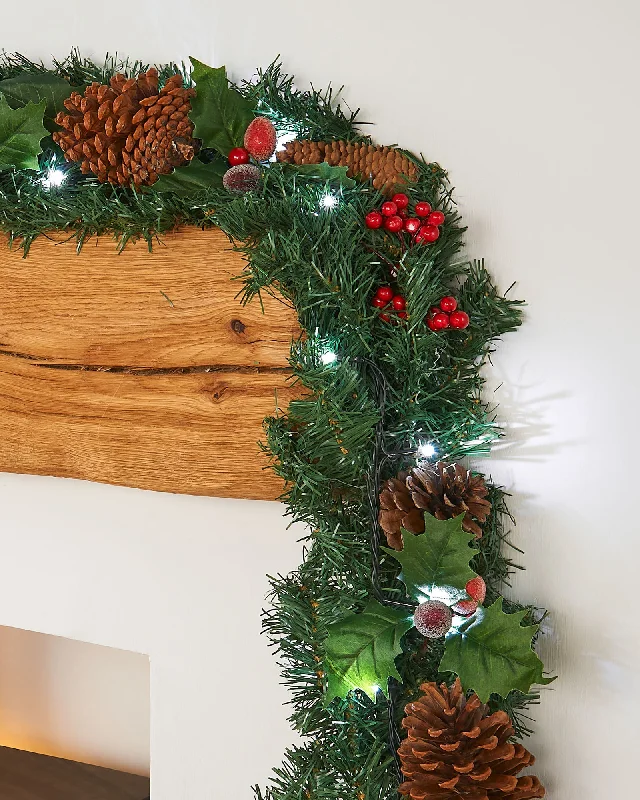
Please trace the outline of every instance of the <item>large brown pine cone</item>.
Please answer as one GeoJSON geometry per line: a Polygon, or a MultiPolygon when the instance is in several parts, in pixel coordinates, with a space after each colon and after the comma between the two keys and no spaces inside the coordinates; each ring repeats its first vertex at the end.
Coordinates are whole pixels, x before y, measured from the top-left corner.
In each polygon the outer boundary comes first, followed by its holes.
{"type": "Polygon", "coordinates": [[[534,764],[535,758],[520,744],[511,742],[514,732],[507,713],[500,711],[490,714],[488,707],[482,704],[475,693],[466,699],[458,678],[450,690],[445,684],[425,683],[420,687],[423,693],[418,700],[407,705],[402,725],[409,733],[398,750],[402,772],[406,779],[399,787],[399,793],[415,800],[494,800],[529,800],[545,797],[545,789],[536,776],[517,776],[521,770],[534,764]]]}
{"type": "Polygon", "coordinates": [[[379,522],[386,535],[389,546],[397,550],[402,550],[403,544],[401,528],[415,534],[423,533],[425,529],[423,515],[425,511],[440,520],[448,519],[463,514],[462,526],[465,531],[472,533],[478,538],[482,536],[482,530],[479,524],[487,520],[492,505],[486,498],[488,490],[481,476],[475,476],[461,464],[447,465],[439,461],[436,465],[419,466],[386,481],[380,494],[379,522]]]}
{"type": "Polygon", "coordinates": [[[159,175],[171,172],[174,167],[188,163],[195,154],[197,148],[192,136],[194,126],[188,117],[194,90],[183,88],[181,75],[175,75],[168,79],[162,90],[158,92],[158,73],[153,68],[135,78],[128,79],[122,74],[115,75],[106,86],[95,82],[86,88],[84,95],[75,92],[63,103],[68,113],[60,112],[55,121],[64,129],[54,133],[53,138],[64,151],[67,160],[80,162],[83,173],[94,172],[99,181],[123,185],[149,185],[155,182],[159,175]]]}
{"type": "Polygon", "coordinates": [[[297,140],[287,143],[285,149],[277,153],[277,158],[280,162],[297,164],[317,164],[324,161],[333,166],[346,166],[348,176],[362,180],[372,179],[374,187],[387,194],[392,194],[405,183],[417,180],[418,171],[415,163],[397,149],[362,143],[348,143],[344,141],[318,142],[307,140],[297,140]]]}

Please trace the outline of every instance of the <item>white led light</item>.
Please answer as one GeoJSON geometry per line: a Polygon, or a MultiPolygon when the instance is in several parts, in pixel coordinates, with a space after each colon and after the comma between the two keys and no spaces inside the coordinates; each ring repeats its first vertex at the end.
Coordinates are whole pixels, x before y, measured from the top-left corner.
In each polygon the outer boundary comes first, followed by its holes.
{"type": "Polygon", "coordinates": [[[331,193],[324,193],[320,199],[320,206],[325,209],[329,210],[334,208],[338,205],[339,201],[335,195],[331,193]]]}
{"type": "Polygon", "coordinates": [[[337,353],[327,350],[321,355],[320,360],[322,364],[326,366],[335,363],[337,360],[337,353]]]}
{"type": "Polygon", "coordinates": [[[375,694],[381,690],[381,687],[377,684],[372,684],[371,689],[371,691],[375,694]]]}
{"type": "Polygon", "coordinates": [[[46,188],[53,188],[61,186],[66,179],[66,175],[64,171],[56,168],[50,168],[47,172],[41,179],[42,185],[46,188]]]}
{"type": "Polygon", "coordinates": [[[437,451],[433,444],[429,443],[423,443],[418,446],[417,452],[417,457],[420,459],[427,459],[431,458],[435,455],[437,451]]]}

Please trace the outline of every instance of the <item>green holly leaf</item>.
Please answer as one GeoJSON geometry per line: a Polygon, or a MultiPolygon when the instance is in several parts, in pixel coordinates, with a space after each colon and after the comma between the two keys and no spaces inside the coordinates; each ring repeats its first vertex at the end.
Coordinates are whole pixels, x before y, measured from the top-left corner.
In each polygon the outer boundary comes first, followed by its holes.
{"type": "Polygon", "coordinates": [[[327,704],[336,697],[345,697],[352,689],[362,689],[373,701],[378,690],[387,691],[388,677],[403,680],[395,667],[395,659],[401,652],[400,639],[413,625],[413,619],[406,611],[385,606],[372,599],[362,613],[349,615],[329,626],[329,634],[325,645],[328,677],[327,704]]]}
{"type": "Polygon", "coordinates": [[[38,170],[38,155],[42,152],[40,144],[42,139],[49,134],[42,124],[47,101],[43,100],[37,104],[29,102],[23,108],[11,109],[4,95],[0,95],[0,170],[15,168],[38,170]]]}
{"type": "Polygon", "coordinates": [[[193,68],[191,77],[196,86],[196,97],[191,100],[192,109],[189,117],[195,124],[194,137],[202,139],[205,147],[214,148],[226,158],[232,148],[242,146],[246,129],[254,117],[254,110],[250,102],[229,85],[225,67],[212,68],[192,57],[190,58],[193,68]]]}
{"type": "Polygon", "coordinates": [[[83,92],[85,87],[71,87],[69,82],[58,76],[47,73],[37,75],[25,73],[20,75],[0,81],[0,91],[5,97],[9,106],[14,109],[23,107],[29,103],[39,103],[44,100],[46,104],[44,113],[45,123],[51,132],[57,128],[53,121],[57,113],[63,109],[64,100],[68,98],[73,91],[83,92]]]}
{"type": "Polygon", "coordinates": [[[543,664],[533,649],[533,638],[537,632],[539,625],[521,626],[522,621],[527,612],[523,611],[508,615],[502,609],[503,599],[499,598],[488,608],[481,608],[456,631],[447,636],[444,655],[440,665],[440,671],[452,672],[459,676],[464,689],[475,691],[482,702],[487,702],[492,692],[505,697],[514,689],[527,694],[533,684],[547,685],[556,678],[544,678],[543,673],[543,664]]]}
{"type": "Polygon", "coordinates": [[[445,599],[441,596],[443,591],[447,593],[451,604],[466,595],[464,589],[467,582],[476,577],[476,573],[470,568],[469,563],[478,550],[469,546],[475,537],[462,529],[462,515],[441,522],[426,512],[424,534],[416,535],[403,531],[404,546],[402,551],[382,548],[403,566],[400,578],[404,583],[410,596],[419,603],[429,599],[445,599]],[[432,597],[436,589],[437,595],[432,597]]]}
{"type": "Polygon", "coordinates": [[[228,164],[217,161],[205,164],[198,159],[193,159],[188,166],[176,168],[172,173],[160,176],[151,188],[158,192],[172,192],[181,196],[188,196],[204,189],[222,187],[222,177],[228,168],[228,164]]]}
{"type": "Polygon", "coordinates": [[[308,180],[317,180],[337,184],[345,188],[353,188],[356,184],[355,180],[347,176],[348,167],[344,166],[331,166],[326,162],[322,162],[317,164],[295,165],[284,165],[288,169],[294,169],[300,174],[308,180]]]}

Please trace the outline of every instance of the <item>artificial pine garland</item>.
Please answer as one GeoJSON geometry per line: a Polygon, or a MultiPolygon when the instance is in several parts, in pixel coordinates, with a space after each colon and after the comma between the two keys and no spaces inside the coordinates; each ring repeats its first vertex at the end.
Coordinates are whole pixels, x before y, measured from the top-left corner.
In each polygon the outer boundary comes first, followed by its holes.
{"type": "Polygon", "coordinates": [[[514,566],[506,551],[509,516],[503,489],[459,462],[485,455],[502,432],[482,394],[482,371],[499,337],[519,327],[521,303],[499,293],[483,263],[459,259],[464,231],[443,168],[399,149],[381,148],[359,131],[357,113],[345,112],[331,91],[298,91],[276,63],[242,86],[231,86],[225,72],[192,59],[192,70],[107,60],[98,66],[74,53],[50,70],[15,54],[0,61],[0,225],[26,252],[35,237],[51,229],[68,230],[80,247],[88,236],[110,232],[123,248],[131,238],[153,239],[177,225],[219,226],[248,260],[241,297],[247,303],[263,292],[277,292],[297,310],[304,336],[292,344],[290,368],[309,393],[266,421],[267,445],[275,470],[288,483],[283,499],[293,520],[309,526],[303,563],[294,573],[272,579],[271,607],[264,613],[264,625],[292,695],[291,721],[304,742],[287,750],[268,787],[255,793],[271,800],[378,800],[402,793],[418,799],[460,797],[524,800],[545,794],[537,779],[516,777],[534,759],[510,738],[528,734],[526,709],[538,699],[534,686],[549,682],[533,649],[541,613],[500,596],[514,566]],[[278,136],[299,140],[270,162],[278,136]],[[459,715],[465,728],[452,727],[450,715],[459,715]],[[414,717],[428,707],[429,725],[414,717]],[[455,752],[472,754],[464,764],[455,752]]]}

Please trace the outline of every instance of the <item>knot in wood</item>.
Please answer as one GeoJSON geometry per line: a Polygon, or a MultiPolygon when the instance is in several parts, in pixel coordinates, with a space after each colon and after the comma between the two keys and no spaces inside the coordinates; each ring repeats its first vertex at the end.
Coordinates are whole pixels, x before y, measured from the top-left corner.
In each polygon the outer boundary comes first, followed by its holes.
{"type": "Polygon", "coordinates": [[[241,334],[245,332],[246,328],[245,324],[239,319],[233,319],[230,324],[231,329],[237,334],[241,334]]]}

